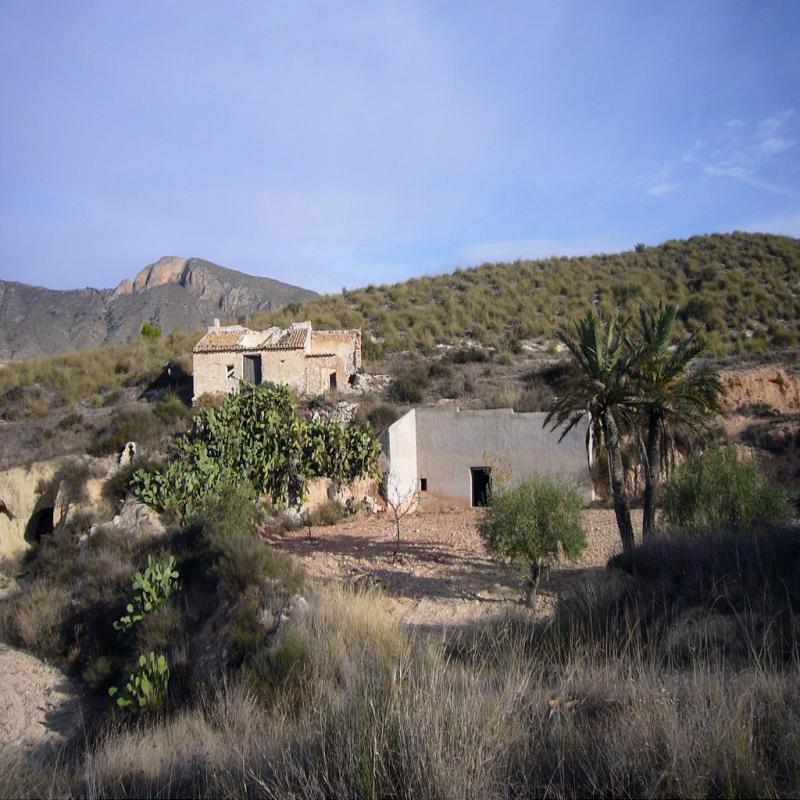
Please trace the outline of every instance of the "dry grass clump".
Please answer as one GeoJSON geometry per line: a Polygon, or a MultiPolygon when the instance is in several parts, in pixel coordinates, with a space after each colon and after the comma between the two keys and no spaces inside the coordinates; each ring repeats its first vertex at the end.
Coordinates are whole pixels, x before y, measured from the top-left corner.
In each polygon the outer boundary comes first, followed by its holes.
{"type": "Polygon", "coordinates": [[[58,656],[64,648],[65,640],[63,628],[69,612],[69,593],[65,588],[46,579],[42,579],[33,583],[26,592],[24,598],[19,594],[0,606],[0,633],[3,638],[28,650],[50,657],[58,656]]]}

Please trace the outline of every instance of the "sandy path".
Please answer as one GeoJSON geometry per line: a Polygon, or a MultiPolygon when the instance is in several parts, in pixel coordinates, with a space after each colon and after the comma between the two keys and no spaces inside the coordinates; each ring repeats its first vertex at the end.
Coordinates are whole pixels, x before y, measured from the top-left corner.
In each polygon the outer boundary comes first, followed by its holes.
{"type": "MultiPolygon", "coordinates": [[[[334,526],[312,528],[310,541],[304,530],[269,538],[274,545],[299,557],[311,575],[324,581],[362,580],[379,583],[385,590],[387,604],[397,619],[408,624],[441,627],[462,624],[496,614],[521,602],[521,580],[514,570],[496,563],[487,556],[477,531],[480,510],[410,514],[401,523],[401,542],[399,556],[394,559],[394,525],[388,518],[361,515],[334,526]]],[[[587,532],[587,547],[579,563],[556,566],[542,583],[537,611],[543,614],[551,610],[558,594],[588,573],[602,568],[620,548],[613,511],[602,509],[584,510],[584,525],[587,532]]],[[[640,528],[642,512],[634,512],[634,524],[640,528]]]]}
{"type": "Polygon", "coordinates": [[[0,644],[0,754],[6,749],[37,749],[43,746],[58,746],[79,727],[82,721],[80,697],[72,683],[58,670],[28,654],[0,644]]]}

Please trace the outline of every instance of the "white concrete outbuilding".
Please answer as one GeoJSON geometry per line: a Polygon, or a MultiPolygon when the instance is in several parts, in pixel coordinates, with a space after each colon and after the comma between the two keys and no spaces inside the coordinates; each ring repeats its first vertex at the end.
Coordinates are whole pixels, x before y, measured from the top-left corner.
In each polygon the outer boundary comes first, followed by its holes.
{"type": "Polygon", "coordinates": [[[419,407],[408,412],[383,432],[381,438],[387,465],[387,490],[390,500],[396,503],[415,493],[422,509],[441,506],[472,507],[484,505],[493,477],[513,484],[533,474],[556,474],[575,483],[587,502],[594,498],[587,448],[588,419],[581,422],[559,442],[560,433],[543,427],[545,413],[515,413],[512,409],[462,410],[456,407],[419,407]]]}

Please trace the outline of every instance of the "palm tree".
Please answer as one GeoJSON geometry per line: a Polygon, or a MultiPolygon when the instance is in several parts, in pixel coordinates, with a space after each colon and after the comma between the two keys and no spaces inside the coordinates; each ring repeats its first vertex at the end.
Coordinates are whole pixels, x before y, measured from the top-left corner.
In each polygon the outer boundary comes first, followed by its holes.
{"type": "Polygon", "coordinates": [[[626,337],[621,333],[618,316],[609,317],[590,310],[584,317],[575,321],[573,336],[563,332],[558,335],[573,355],[579,368],[577,379],[566,394],[555,398],[543,425],[553,424],[551,429],[562,428],[561,439],[588,413],[590,420],[590,430],[596,434],[596,441],[604,441],[607,456],[609,477],[616,518],[624,551],[634,548],[634,536],[621,456],[619,424],[625,419],[631,407],[633,386],[631,380],[634,355],[626,337]]]}
{"type": "Polygon", "coordinates": [[[690,365],[705,349],[694,332],[679,341],[675,347],[671,346],[677,310],[676,305],[659,303],[658,307],[640,306],[640,338],[636,349],[634,369],[639,392],[635,402],[641,412],[640,425],[645,437],[642,443],[645,484],[643,503],[643,539],[652,535],[655,521],[655,504],[660,482],[662,456],[668,447],[672,431],[678,427],[695,430],[703,425],[711,415],[719,411],[719,398],[722,388],[716,373],[707,368],[690,370],[690,365]]]}

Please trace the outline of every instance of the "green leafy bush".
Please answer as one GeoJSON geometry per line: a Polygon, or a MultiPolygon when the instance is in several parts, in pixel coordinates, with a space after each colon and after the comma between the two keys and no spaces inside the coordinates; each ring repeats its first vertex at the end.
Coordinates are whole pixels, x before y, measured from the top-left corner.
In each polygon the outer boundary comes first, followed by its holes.
{"type": "Polygon", "coordinates": [[[157,339],[162,335],[162,329],[147,322],[144,322],[139,333],[143,338],[151,341],[157,339]]]}
{"type": "Polygon", "coordinates": [[[429,378],[428,371],[420,364],[406,369],[399,374],[390,387],[390,393],[395,400],[406,403],[418,403],[423,401],[425,392],[429,384],[429,378]]]}
{"type": "Polygon", "coordinates": [[[379,404],[366,413],[366,419],[376,433],[380,433],[396,421],[400,415],[396,408],[387,404],[379,404]]]}
{"type": "Polygon", "coordinates": [[[569,560],[577,560],[585,545],[585,535],[581,518],[582,500],[576,488],[563,480],[548,476],[535,476],[514,486],[493,491],[490,496],[487,512],[479,524],[479,532],[489,552],[497,557],[506,558],[527,572],[527,600],[529,604],[537,586],[542,567],[558,560],[561,550],[569,560]]]}
{"type": "Polygon", "coordinates": [[[693,530],[713,530],[737,532],[756,524],[778,524],[791,518],[793,511],[790,493],[786,488],[774,483],[757,462],[739,460],[733,446],[691,455],[676,471],[665,487],[664,514],[667,522],[672,528],[685,532],[693,530]]]}
{"type": "Polygon", "coordinates": [[[288,387],[266,384],[257,387],[244,384],[240,392],[228,397],[220,407],[206,407],[195,415],[187,432],[176,439],[173,457],[166,467],[156,471],[136,470],[130,486],[136,496],[157,510],[173,509],[180,518],[190,518],[205,496],[220,491],[221,487],[242,483],[257,495],[266,495],[278,506],[290,505],[304,498],[308,477],[322,476],[348,482],[363,475],[376,474],[380,445],[367,427],[345,426],[322,419],[306,422],[296,415],[288,387]]]}
{"type": "Polygon", "coordinates": [[[127,633],[137,622],[141,621],[144,615],[149,613],[166,600],[180,588],[179,573],[175,568],[175,558],[171,555],[160,560],[148,554],[148,564],[144,572],[138,572],[134,574],[131,591],[131,599],[126,608],[126,614],[113,623],[113,628],[121,633],[127,633]]]}
{"type": "Polygon", "coordinates": [[[237,597],[250,588],[270,589],[273,594],[289,596],[302,588],[304,580],[303,570],[292,557],[273,548],[254,531],[256,508],[252,492],[240,485],[230,484],[221,492],[207,495],[195,513],[191,525],[199,534],[210,554],[212,563],[211,569],[219,582],[231,597],[237,597]]]}
{"type": "Polygon", "coordinates": [[[129,680],[123,688],[109,687],[109,696],[116,701],[117,707],[136,713],[155,710],[163,705],[166,699],[170,674],[166,659],[163,654],[156,655],[151,651],[147,656],[141,655],[139,659],[139,670],[131,674],[129,680]]]}

